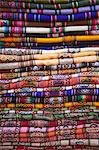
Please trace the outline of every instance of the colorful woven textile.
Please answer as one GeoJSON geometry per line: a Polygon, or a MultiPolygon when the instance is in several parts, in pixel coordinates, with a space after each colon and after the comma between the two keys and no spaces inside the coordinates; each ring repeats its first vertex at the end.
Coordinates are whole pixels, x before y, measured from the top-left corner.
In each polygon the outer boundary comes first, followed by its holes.
{"type": "Polygon", "coordinates": [[[0,1],[0,150],[99,150],[99,0],[12,0],[0,1]]]}

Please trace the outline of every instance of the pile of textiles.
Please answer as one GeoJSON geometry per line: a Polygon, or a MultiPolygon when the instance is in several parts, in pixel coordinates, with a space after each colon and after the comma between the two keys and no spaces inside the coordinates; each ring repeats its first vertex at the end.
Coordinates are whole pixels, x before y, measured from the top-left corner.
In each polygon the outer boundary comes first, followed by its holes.
{"type": "Polygon", "coordinates": [[[0,150],[99,150],[99,0],[1,0],[0,3],[0,150]]]}

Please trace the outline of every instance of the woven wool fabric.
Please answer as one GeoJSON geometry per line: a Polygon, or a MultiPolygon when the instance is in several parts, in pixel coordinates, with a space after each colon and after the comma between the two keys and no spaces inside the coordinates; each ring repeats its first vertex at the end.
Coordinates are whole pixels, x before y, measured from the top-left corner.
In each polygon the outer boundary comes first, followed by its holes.
{"type": "Polygon", "coordinates": [[[3,1],[0,1],[0,150],[99,150],[99,0],[12,0],[7,0],[3,1]]]}

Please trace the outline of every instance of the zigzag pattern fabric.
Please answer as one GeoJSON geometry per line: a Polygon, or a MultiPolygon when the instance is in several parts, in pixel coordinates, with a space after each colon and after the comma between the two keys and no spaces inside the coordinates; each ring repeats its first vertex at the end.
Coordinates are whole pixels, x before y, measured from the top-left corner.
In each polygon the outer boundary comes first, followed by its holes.
{"type": "Polygon", "coordinates": [[[0,150],[99,150],[99,0],[5,0],[0,2],[0,150]]]}

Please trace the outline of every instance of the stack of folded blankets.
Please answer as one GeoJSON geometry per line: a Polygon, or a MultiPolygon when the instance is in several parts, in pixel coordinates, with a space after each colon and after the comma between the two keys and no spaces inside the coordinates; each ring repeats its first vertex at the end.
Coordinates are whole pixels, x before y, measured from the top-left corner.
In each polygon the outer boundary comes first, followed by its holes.
{"type": "Polygon", "coordinates": [[[0,3],[0,150],[99,150],[99,0],[1,0],[0,3]]]}

